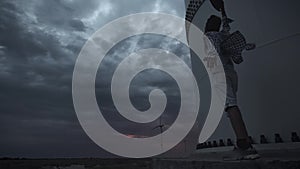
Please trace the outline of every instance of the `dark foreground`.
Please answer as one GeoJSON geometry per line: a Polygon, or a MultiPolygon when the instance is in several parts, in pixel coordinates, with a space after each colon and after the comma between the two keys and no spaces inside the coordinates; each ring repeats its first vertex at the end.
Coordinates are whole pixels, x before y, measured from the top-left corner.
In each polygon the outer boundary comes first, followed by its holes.
{"type": "Polygon", "coordinates": [[[0,168],[3,169],[300,169],[300,161],[281,161],[277,160],[273,161],[264,161],[262,158],[261,160],[249,161],[224,162],[216,161],[199,161],[183,159],[94,159],[33,159],[5,160],[0,160],[0,168]]]}
{"type": "Polygon", "coordinates": [[[188,158],[168,159],[164,158],[132,159],[121,158],[109,159],[92,158],[62,159],[0,159],[0,169],[300,169],[300,143],[283,143],[279,144],[254,145],[262,157],[261,159],[250,161],[223,161],[222,158],[225,154],[232,153],[233,147],[221,147],[204,149],[198,150],[188,158]]]}
{"type": "Polygon", "coordinates": [[[152,167],[151,164],[151,159],[109,159],[87,158],[77,158],[75,159],[24,159],[4,160],[0,160],[0,169],[72,169],[70,168],[79,169],[124,169],[149,169],[152,167]]]}

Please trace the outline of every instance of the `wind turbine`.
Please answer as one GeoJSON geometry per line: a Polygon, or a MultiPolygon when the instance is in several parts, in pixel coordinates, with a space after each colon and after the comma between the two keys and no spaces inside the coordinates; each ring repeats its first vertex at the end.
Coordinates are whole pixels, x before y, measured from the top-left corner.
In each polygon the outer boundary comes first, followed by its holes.
{"type": "Polygon", "coordinates": [[[160,115],[159,120],[159,125],[155,126],[152,130],[154,130],[158,128],[160,129],[160,133],[161,141],[160,139],[161,143],[161,151],[163,151],[163,139],[162,132],[163,134],[163,129],[165,126],[166,125],[162,124],[162,118],[160,115]]]}

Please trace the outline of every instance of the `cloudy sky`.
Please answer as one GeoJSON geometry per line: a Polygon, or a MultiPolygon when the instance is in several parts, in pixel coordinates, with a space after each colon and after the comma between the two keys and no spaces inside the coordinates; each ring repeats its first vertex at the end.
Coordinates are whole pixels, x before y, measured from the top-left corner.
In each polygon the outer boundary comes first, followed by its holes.
{"type": "MultiPolygon", "coordinates": [[[[82,47],[88,38],[97,30],[107,23],[122,16],[139,12],[162,12],[184,17],[185,7],[183,0],[153,0],[149,1],[135,0],[91,0],[87,1],[73,0],[1,0],[0,5],[0,119],[0,156],[35,157],[101,157],[109,155],[90,140],[81,127],[77,119],[72,100],[72,75],[76,59],[82,47]]],[[[251,133],[256,136],[263,132],[272,137],[273,132],[280,132],[287,137],[292,129],[299,132],[299,110],[296,106],[299,99],[300,91],[298,87],[300,83],[298,74],[299,70],[299,38],[295,38],[267,48],[245,54],[249,59],[245,61],[245,66],[238,66],[241,85],[239,94],[241,107],[246,112],[245,116],[251,133]]],[[[294,33],[300,30],[299,23],[296,23],[299,15],[299,3],[295,0],[285,3],[275,0],[272,9],[267,9],[268,2],[248,4],[251,8],[247,7],[246,0],[240,1],[228,0],[229,13],[239,24],[234,27],[243,31],[252,42],[262,43],[294,33]],[[237,6],[242,7],[246,10],[245,14],[240,14],[237,6]],[[253,27],[249,28],[249,22],[253,27]]],[[[178,89],[172,78],[161,72],[150,71],[139,75],[131,85],[135,86],[148,85],[141,91],[139,87],[129,89],[131,93],[135,93],[135,97],[131,98],[134,105],[141,110],[146,110],[149,106],[147,99],[150,90],[158,86],[166,92],[170,101],[167,110],[174,111],[178,109],[178,89]],[[156,74],[153,79],[144,78],[156,74]]],[[[131,52],[125,49],[133,45],[138,46],[138,48],[153,47],[159,43],[159,47],[167,49],[181,56],[185,62],[189,64],[188,54],[187,50],[176,42],[165,37],[153,36],[145,36],[141,37],[133,37],[117,45],[111,52],[111,56],[105,61],[107,65],[116,66],[118,59],[116,52],[122,53],[131,52]]],[[[107,94],[107,77],[112,71],[99,71],[96,86],[96,90],[98,102],[107,113],[115,113],[107,94]]],[[[122,123],[119,114],[106,116],[116,123],[114,123],[116,129],[127,134],[142,134],[147,130],[147,135],[155,135],[159,131],[149,130],[157,121],[150,125],[137,127],[129,123],[122,123]],[[123,127],[127,127],[125,132],[123,127]]],[[[213,138],[231,137],[232,133],[228,120],[224,117],[213,138]]],[[[205,19],[213,11],[207,5],[197,24],[202,27],[205,19]]],[[[174,118],[166,118],[165,123],[171,124],[174,118]]]]}
{"type": "MultiPolygon", "coordinates": [[[[1,156],[51,157],[103,156],[107,154],[92,142],[83,131],[77,120],[72,101],[71,84],[73,70],[76,58],[87,39],[97,30],[107,23],[122,16],[142,12],[162,12],[179,16],[184,16],[185,9],[184,2],[172,0],[168,1],[162,0],[151,1],[131,0],[122,1],[116,0],[97,0],[85,1],[67,0],[41,1],[37,0],[19,1],[4,0],[0,2],[0,64],[1,92],[0,123],[1,139],[0,144],[1,156]]],[[[157,44],[163,37],[150,38],[144,37],[134,37],[121,44],[112,52],[114,57],[116,52],[129,52],[123,50],[135,41],[142,48],[148,45],[144,41],[150,40],[152,44],[157,44]]],[[[107,112],[111,111],[106,97],[105,82],[96,84],[97,97],[104,106],[107,112]]],[[[107,117],[115,120],[119,126],[114,127],[121,129],[129,125],[120,123],[116,115],[107,117]]],[[[140,105],[140,109],[147,109],[147,101],[136,102],[136,107],[140,105]],[[142,102],[146,105],[141,107],[142,102]]],[[[176,89],[172,89],[169,84],[160,82],[166,90],[174,90],[178,93],[176,89]]],[[[142,134],[129,127],[125,134],[136,132],[132,134],[142,134]]],[[[165,43],[175,50],[183,51],[174,47],[167,39],[165,43]]],[[[107,64],[114,65],[116,59],[107,59],[107,64]]],[[[161,74],[159,79],[171,79],[165,74],[161,74]]],[[[151,89],[151,84],[144,91],[149,93],[151,89]]],[[[132,82],[139,85],[144,81],[138,78],[140,82],[132,82]]],[[[154,87],[157,83],[149,81],[154,87]]],[[[175,110],[179,107],[170,106],[175,110]]],[[[179,102],[174,99],[174,104],[179,102]]],[[[148,97],[142,96],[144,100],[148,97]]],[[[133,97],[133,100],[138,98],[140,97],[133,97]]],[[[101,82],[101,72],[99,78],[101,82]]],[[[140,92],[135,92],[137,96],[140,92]]],[[[109,71],[104,74],[109,74],[109,71]]]]}

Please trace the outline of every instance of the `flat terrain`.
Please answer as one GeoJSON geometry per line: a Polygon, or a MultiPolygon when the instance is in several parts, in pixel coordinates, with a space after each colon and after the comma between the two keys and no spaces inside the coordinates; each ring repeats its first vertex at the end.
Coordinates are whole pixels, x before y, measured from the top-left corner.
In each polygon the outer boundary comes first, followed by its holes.
{"type": "Polygon", "coordinates": [[[257,160],[249,161],[223,161],[222,158],[224,154],[231,154],[233,147],[221,147],[202,149],[198,150],[188,158],[172,159],[161,158],[153,159],[127,159],[123,158],[113,159],[86,158],[78,159],[0,159],[0,169],[300,169],[300,143],[282,143],[276,144],[255,145],[255,146],[262,158],[257,160]]]}
{"type": "Polygon", "coordinates": [[[8,160],[0,160],[0,169],[74,169],[128,169],[150,169],[152,168],[151,164],[152,160],[150,159],[106,159],[90,158],[87,158],[83,159],[30,159],[8,160]]]}

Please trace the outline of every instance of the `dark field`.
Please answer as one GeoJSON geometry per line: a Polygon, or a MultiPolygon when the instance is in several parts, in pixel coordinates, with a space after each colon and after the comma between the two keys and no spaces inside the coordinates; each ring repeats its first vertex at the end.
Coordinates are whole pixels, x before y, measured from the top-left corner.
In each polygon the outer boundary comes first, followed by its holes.
{"type": "Polygon", "coordinates": [[[107,159],[88,158],[84,159],[4,159],[0,160],[0,169],[300,169],[300,161],[281,161],[277,160],[273,161],[258,160],[252,161],[220,162],[208,161],[196,161],[185,159],[107,159]]]}
{"type": "Polygon", "coordinates": [[[90,158],[87,158],[83,159],[4,159],[0,160],[0,169],[43,169],[41,168],[50,169],[66,169],[64,168],[71,169],[71,168],[78,169],[122,169],[151,169],[152,160],[150,159],[102,159],[90,158]]]}

